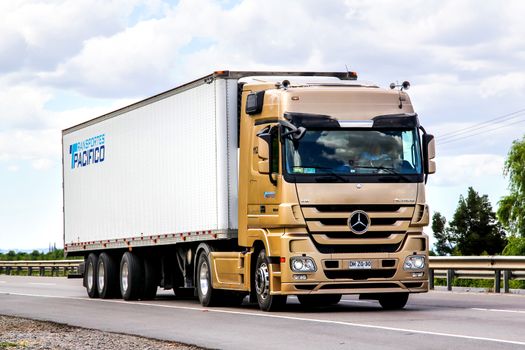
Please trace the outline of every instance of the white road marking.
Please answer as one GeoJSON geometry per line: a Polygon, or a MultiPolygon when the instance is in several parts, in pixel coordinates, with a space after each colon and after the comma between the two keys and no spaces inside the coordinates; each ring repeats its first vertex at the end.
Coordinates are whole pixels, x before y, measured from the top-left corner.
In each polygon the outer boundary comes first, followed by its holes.
{"type": "Polygon", "coordinates": [[[56,283],[43,283],[31,282],[28,284],[35,285],[56,285],[56,283]]]}
{"type": "Polygon", "coordinates": [[[472,310],[480,311],[497,312],[514,313],[518,313],[525,314],[525,310],[512,310],[498,309],[494,309],[476,308],[472,308],[472,310]]]}
{"type": "Polygon", "coordinates": [[[5,281],[0,281],[0,283],[8,283],[5,281]]]}
{"type": "Polygon", "coordinates": [[[155,304],[143,302],[132,302],[121,300],[97,299],[91,299],[87,298],[32,294],[14,293],[4,292],[0,291],[0,294],[33,297],[51,298],[60,299],[77,300],[132,305],[185,310],[204,312],[208,312],[228,314],[289,320],[327,324],[332,324],[360,328],[375,329],[406,333],[411,333],[455,338],[484,341],[517,345],[521,345],[525,346],[525,341],[517,341],[502,339],[483,337],[471,336],[459,334],[436,332],[421,330],[382,326],[367,324],[358,324],[349,322],[288,316],[257,312],[236,311],[220,309],[213,309],[201,307],[193,307],[169,305],[155,304]]]}

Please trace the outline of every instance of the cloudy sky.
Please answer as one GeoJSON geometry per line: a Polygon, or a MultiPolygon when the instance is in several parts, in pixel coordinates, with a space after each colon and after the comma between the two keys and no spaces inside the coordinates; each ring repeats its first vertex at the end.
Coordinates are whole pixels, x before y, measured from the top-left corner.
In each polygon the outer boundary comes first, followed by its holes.
{"type": "Polygon", "coordinates": [[[175,1],[145,0],[13,0],[0,3],[0,250],[46,248],[52,242],[62,247],[61,131],[68,127],[220,69],[241,70],[344,70],[346,65],[359,73],[360,78],[387,87],[390,82],[408,80],[412,85],[409,94],[424,126],[437,137],[438,173],[429,179],[428,200],[433,211],[440,211],[450,220],[459,198],[470,186],[489,196],[495,208],[508,183],[502,174],[504,160],[512,141],[525,134],[525,1],[414,0],[396,1],[241,0],[237,1],[187,0],[175,1]]]}

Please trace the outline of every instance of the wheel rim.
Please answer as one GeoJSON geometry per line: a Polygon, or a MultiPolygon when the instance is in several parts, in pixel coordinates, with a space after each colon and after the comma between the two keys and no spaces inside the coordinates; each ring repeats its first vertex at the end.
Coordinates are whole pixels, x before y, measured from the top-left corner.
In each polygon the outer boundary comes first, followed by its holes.
{"type": "Polygon", "coordinates": [[[259,267],[256,272],[255,281],[255,285],[257,294],[263,299],[267,298],[269,294],[269,273],[267,264],[264,261],[259,267]]]}
{"type": "Polygon", "coordinates": [[[128,287],[128,275],[129,273],[128,268],[128,264],[125,260],[123,264],[122,263],[121,274],[121,283],[124,293],[127,291],[128,287]]]}
{"type": "Polygon", "coordinates": [[[102,292],[104,288],[105,281],[104,280],[104,271],[105,271],[104,267],[104,263],[102,261],[99,263],[98,270],[98,288],[99,292],[102,292]]]}
{"type": "Polygon", "coordinates": [[[88,290],[92,290],[94,282],[94,269],[92,263],[90,263],[92,262],[88,263],[87,276],[87,284],[88,290]]]}
{"type": "Polygon", "coordinates": [[[208,278],[209,274],[209,270],[208,265],[206,261],[203,261],[199,272],[199,282],[200,288],[202,295],[206,295],[208,294],[209,286],[209,280],[208,278]]]}

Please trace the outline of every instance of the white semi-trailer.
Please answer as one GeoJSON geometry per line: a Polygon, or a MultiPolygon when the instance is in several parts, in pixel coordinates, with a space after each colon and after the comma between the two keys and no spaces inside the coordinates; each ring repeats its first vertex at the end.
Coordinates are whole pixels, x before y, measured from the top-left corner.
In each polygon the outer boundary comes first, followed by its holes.
{"type": "Polygon", "coordinates": [[[64,244],[66,255],[84,255],[84,284],[90,297],[140,299],[154,298],[158,287],[175,290],[176,295],[197,295],[203,305],[240,302],[247,295],[264,310],[273,310],[284,304],[288,295],[297,295],[303,304],[325,305],[338,302],[342,294],[359,294],[363,297],[377,299],[386,308],[404,307],[410,293],[426,292],[428,288],[427,264],[428,244],[422,229],[429,222],[424,193],[425,177],[435,170],[433,137],[424,131],[403,88],[388,90],[357,82],[355,73],[277,72],[240,72],[220,71],[63,131],[64,227],[64,244]]]}

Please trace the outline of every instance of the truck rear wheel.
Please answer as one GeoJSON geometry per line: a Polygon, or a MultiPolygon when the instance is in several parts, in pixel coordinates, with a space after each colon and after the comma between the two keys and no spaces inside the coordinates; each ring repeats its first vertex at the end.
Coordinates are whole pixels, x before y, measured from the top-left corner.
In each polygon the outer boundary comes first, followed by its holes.
{"type": "Polygon", "coordinates": [[[328,306],[338,304],[342,297],[342,294],[320,294],[318,295],[299,295],[297,296],[301,304],[305,306],[313,307],[317,307],[328,306]]]}
{"type": "Polygon", "coordinates": [[[106,253],[101,253],[98,259],[96,273],[97,271],[97,291],[100,297],[104,299],[116,297],[119,291],[118,278],[118,266],[113,257],[112,257],[106,253]]]}
{"type": "Polygon", "coordinates": [[[407,293],[386,293],[379,296],[378,300],[383,309],[388,310],[398,310],[404,308],[408,300],[409,294],[407,293]]]}
{"type": "Polygon", "coordinates": [[[255,271],[255,289],[258,303],[261,310],[266,311],[275,311],[282,308],[286,303],[287,295],[271,295],[270,290],[270,275],[269,260],[265,253],[265,249],[262,249],[259,254],[257,259],[255,271]]]}
{"type": "Polygon", "coordinates": [[[86,288],[87,293],[90,298],[98,298],[97,283],[97,266],[98,258],[96,254],[90,253],[87,258],[86,261],[84,279],[84,285],[86,288]]]}
{"type": "Polygon", "coordinates": [[[197,272],[197,292],[199,300],[202,305],[207,307],[211,306],[215,306],[220,304],[222,300],[222,295],[220,290],[215,289],[212,287],[211,270],[211,266],[209,260],[208,254],[206,252],[202,252],[199,257],[198,261],[197,272]]]}
{"type": "Polygon", "coordinates": [[[143,297],[144,289],[144,266],[142,260],[137,255],[127,252],[122,257],[120,267],[120,287],[122,298],[125,300],[136,300],[143,297]]]}

